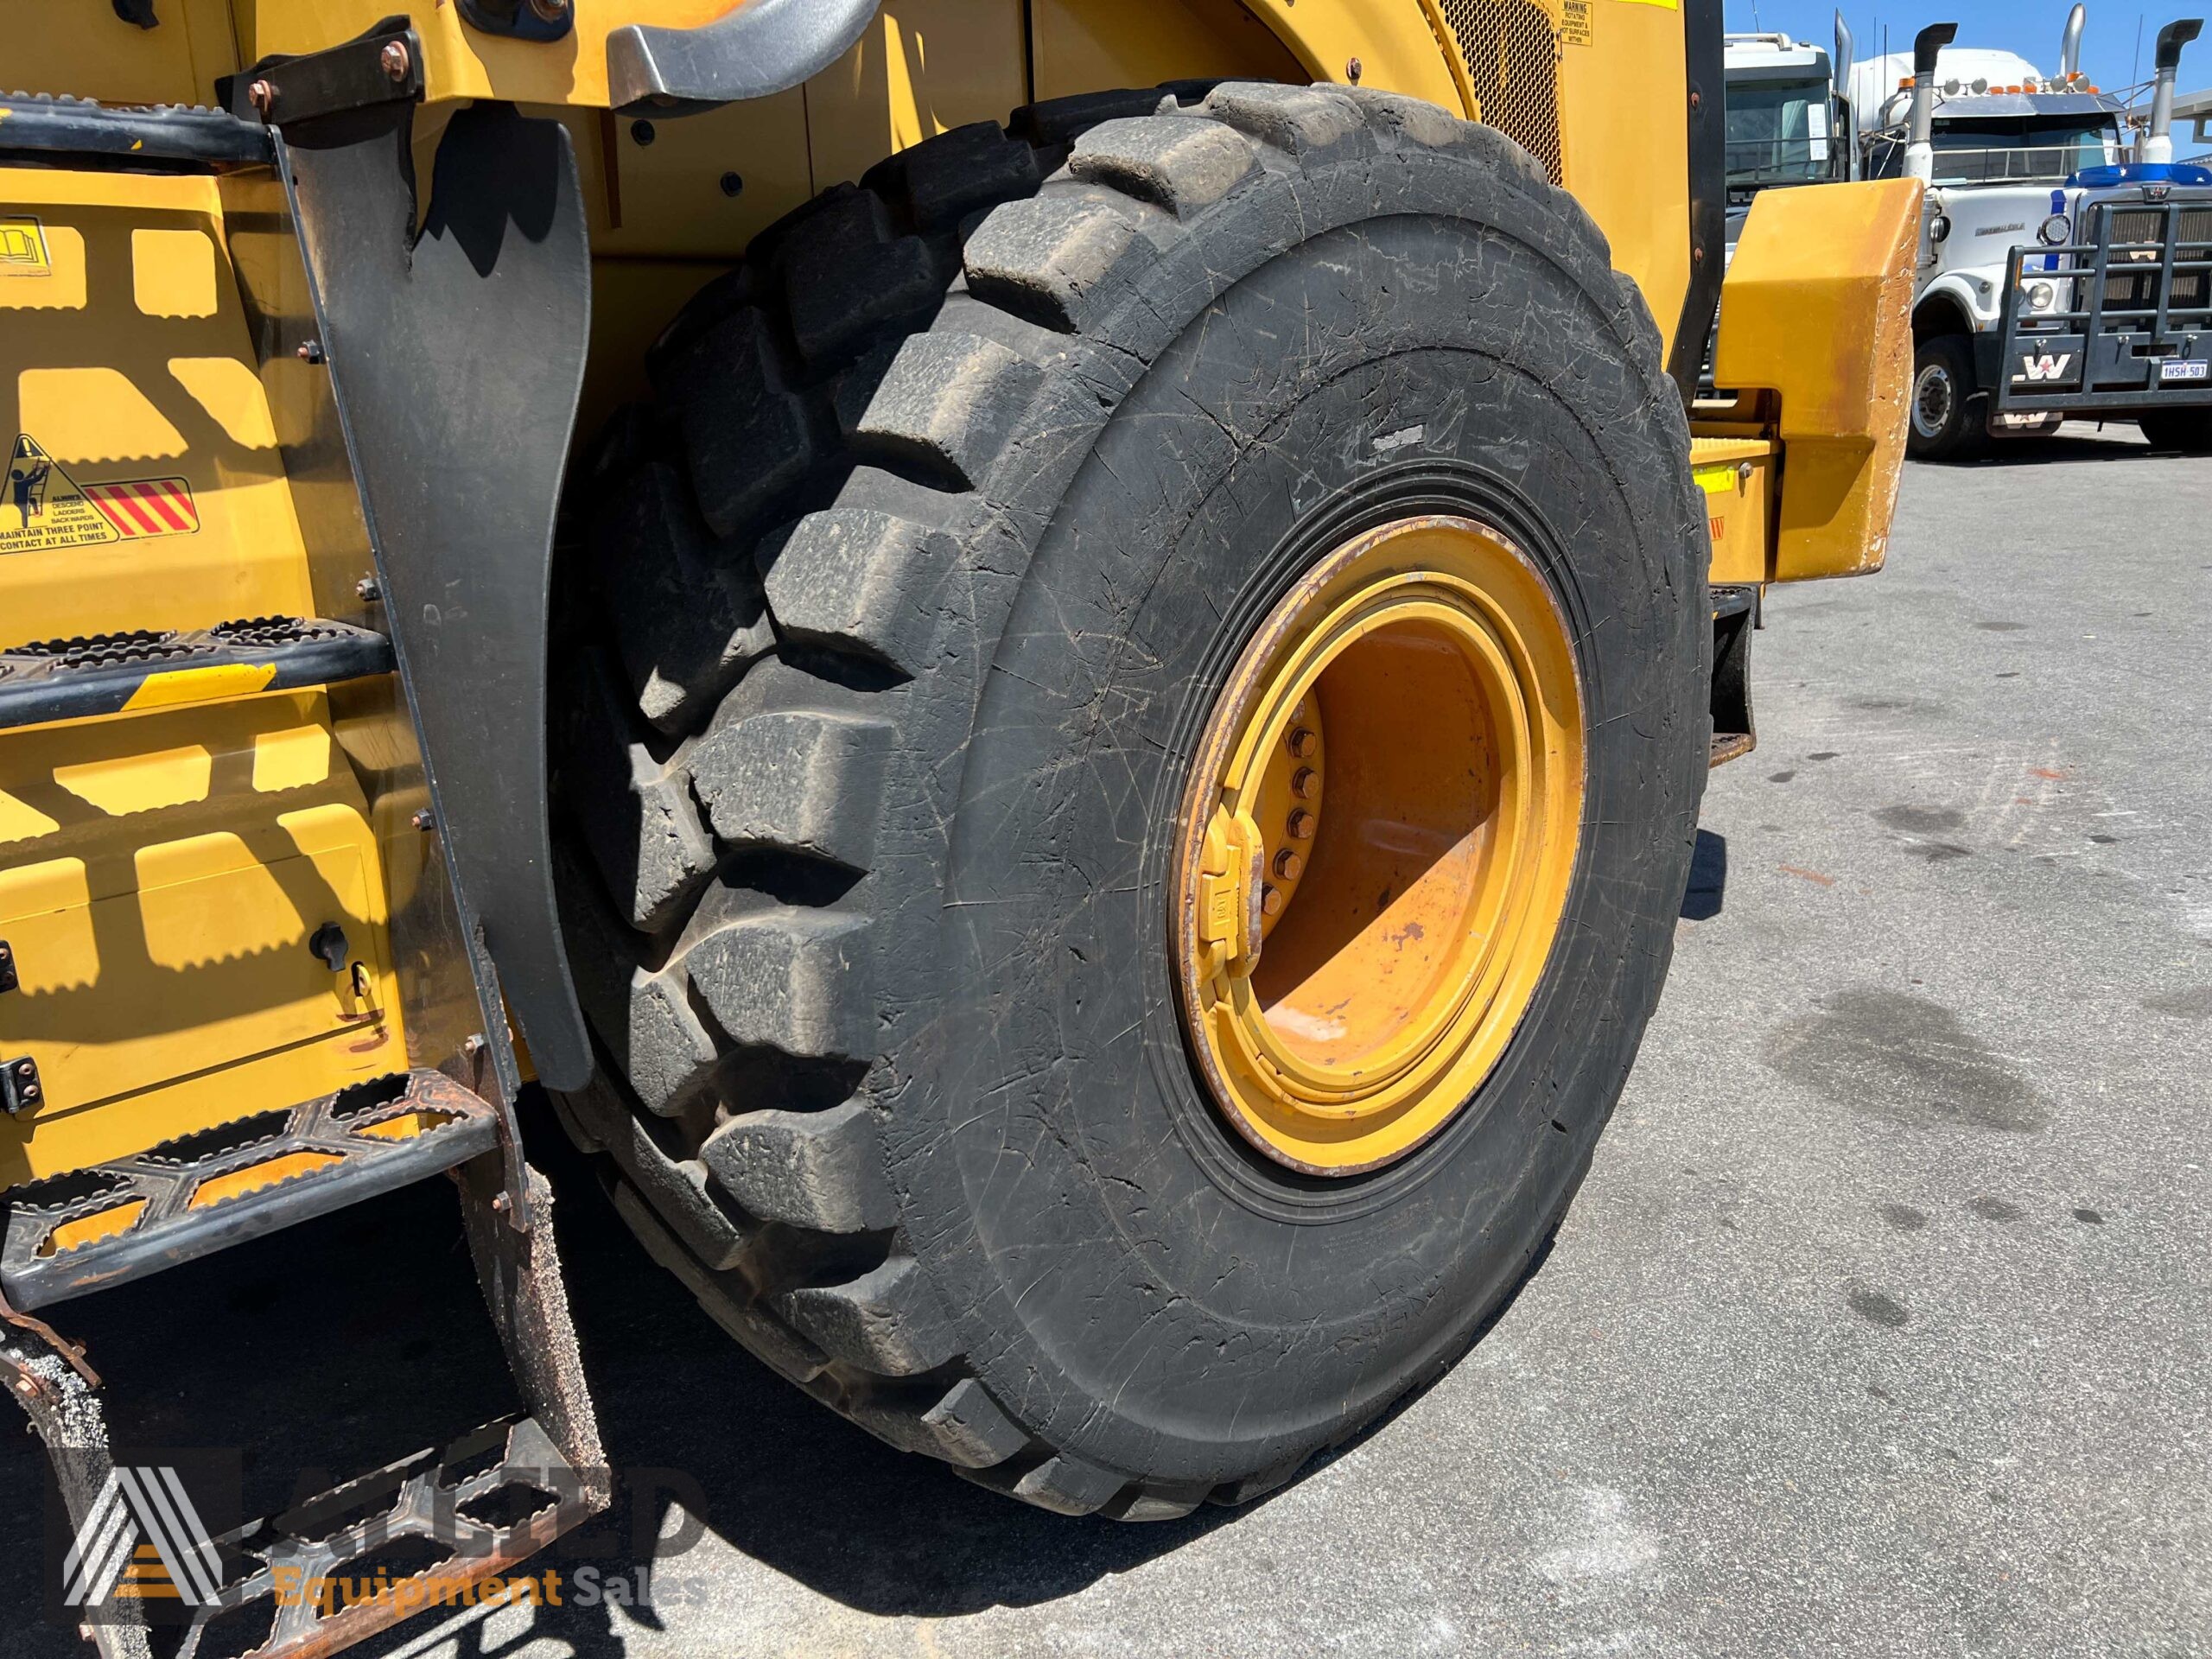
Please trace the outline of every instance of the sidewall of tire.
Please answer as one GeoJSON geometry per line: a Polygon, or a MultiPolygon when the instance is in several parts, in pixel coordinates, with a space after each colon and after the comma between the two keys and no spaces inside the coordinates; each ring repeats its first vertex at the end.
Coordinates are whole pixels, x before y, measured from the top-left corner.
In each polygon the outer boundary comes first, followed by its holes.
{"type": "Polygon", "coordinates": [[[1395,216],[1317,236],[1214,296],[1128,397],[1052,518],[996,652],[964,762],[933,978],[954,991],[931,1022],[929,1065],[906,1067],[890,1150],[910,1244],[967,1324],[977,1375],[1058,1447],[1171,1481],[1215,1483],[1249,1475],[1344,1433],[1456,1351],[1539,1245],[1581,1172],[1632,1057],[1668,961],[1705,762],[1703,527],[1686,498],[1680,407],[1636,367],[1610,272],[1599,291],[1497,226],[1523,203],[1467,200],[1464,179],[1457,213],[1395,216]],[[1345,535],[1378,518],[1459,506],[1519,531],[1572,619],[1584,681],[1590,783],[1573,899],[1539,996],[1499,1070],[1448,1130],[1403,1164],[1351,1183],[1313,1182],[1255,1166],[1196,1092],[1166,982],[1164,861],[1198,718],[1241,640],[1302,566],[1327,550],[1299,531],[1337,507],[1345,535]],[[1267,334],[1294,318],[1313,331],[1289,353],[1267,334]],[[1425,273],[1433,291],[1392,295],[1425,273]]]}

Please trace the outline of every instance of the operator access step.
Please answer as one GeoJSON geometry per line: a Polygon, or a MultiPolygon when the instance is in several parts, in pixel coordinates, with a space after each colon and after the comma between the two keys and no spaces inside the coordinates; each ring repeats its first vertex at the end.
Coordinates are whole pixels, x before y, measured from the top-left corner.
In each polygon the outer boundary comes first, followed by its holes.
{"type": "Polygon", "coordinates": [[[32,643],[0,649],[0,730],[270,691],[336,683],[390,672],[395,663],[389,638],[372,630],[324,619],[267,616],[230,620],[201,630],[138,630],[32,643]]]}
{"type": "Polygon", "coordinates": [[[26,1311],[130,1281],[350,1205],[457,1166],[498,1146],[497,1108],[441,1072],[419,1070],[368,1080],[286,1109],[261,1113],[159,1145],[141,1154],[16,1187],[6,1195],[5,1244],[0,1244],[0,1284],[11,1305],[26,1311]]]}

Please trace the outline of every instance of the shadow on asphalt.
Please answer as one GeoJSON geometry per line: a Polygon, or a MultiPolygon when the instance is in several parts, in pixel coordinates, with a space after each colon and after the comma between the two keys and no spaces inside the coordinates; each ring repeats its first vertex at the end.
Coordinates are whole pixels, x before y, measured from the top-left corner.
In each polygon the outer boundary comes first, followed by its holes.
{"type": "Polygon", "coordinates": [[[1965,462],[1922,462],[1936,467],[2001,467],[2026,465],[2039,466],[2069,462],[2107,462],[2129,460],[2182,459],[2179,451],[2153,448],[2131,431],[2123,435],[2114,431],[2100,436],[2062,435],[2048,437],[2027,437],[1995,440],[1987,452],[1965,462]]]}
{"type": "MultiPolygon", "coordinates": [[[[883,1446],[749,1359],[644,1252],[596,1187],[594,1173],[537,1103],[525,1111],[531,1160],[553,1179],[569,1293],[619,1493],[614,1510],[543,1557],[567,1573],[588,1561],[607,1579],[654,1561],[665,1593],[673,1555],[709,1530],[741,1553],[846,1605],[877,1615],[940,1617],[1064,1598],[1253,1512],[1205,1507],[1181,1520],[1139,1525],[1041,1513],[966,1483],[941,1465],[883,1446]]],[[[118,1448],[243,1447],[245,1513],[263,1515],[516,1409],[519,1403],[481,1305],[448,1184],[435,1179],[51,1312],[108,1380],[111,1424],[118,1448]]],[[[584,1656],[622,1654],[628,1624],[681,1624],[684,1610],[578,1605],[572,1593],[562,1605],[458,1624],[448,1634],[464,1659],[550,1636],[584,1656]]],[[[28,1433],[0,1451],[0,1606],[44,1607],[43,1464],[28,1433]]],[[[9,1634],[11,1656],[84,1653],[63,1625],[22,1619],[9,1634]]],[[[420,1620],[355,1649],[373,1656],[421,1641],[420,1620]]],[[[1475,1340],[1502,1316],[1549,1253],[1548,1241],[1475,1340]]],[[[1336,1454],[1378,1431],[1423,1391],[1418,1389],[1336,1454]]]]}
{"type": "MultiPolygon", "coordinates": [[[[942,1465],[893,1451],[817,1404],[746,1356],[639,1247],[542,1103],[524,1111],[531,1159],[553,1179],[570,1297],[618,1489],[616,1510],[543,1557],[568,1573],[589,1561],[608,1578],[656,1561],[664,1597],[673,1556],[709,1530],[746,1555],[848,1606],[879,1615],[945,1616],[1066,1597],[1252,1512],[1206,1507],[1181,1520],[1141,1525],[1046,1515],[968,1484],[942,1465]]],[[[49,1312],[107,1379],[111,1427],[119,1452],[215,1446],[244,1449],[245,1514],[262,1516],[427,1446],[446,1443],[520,1405],[478,1294],[448,1184],[435,1179],[49,1312]]],[[[28,1433],[0,1450],[0,1606],[45,1607],[44,1462],[28,1433]]],[[[555,1637],[580,1656],[620,1655],[629,1624],[681,1623],[684,1611],[579,1606],[571,1593],[562,1606],[502,1613],[497,1637],[480,1618],[450,1631],[463,1656],[508,1649],[518,1639],[555,1637]]],[[[22,1619],[9,1634],[11,1656],[84,1653],[63,1624],[22,1619]]],[[[420,1620],[356,1649],[386,1654],[422,1639],[420,1620]]]]}
{"type": "Polygon", "coordinates": [[[1720,915],[1724,906],[1728,869],[1728,849],[1726,838],[1716,832],[1700,829],[1696,831],[1692,862],[1679,915],[1690,922],[1708,920],[1720,915]]]}

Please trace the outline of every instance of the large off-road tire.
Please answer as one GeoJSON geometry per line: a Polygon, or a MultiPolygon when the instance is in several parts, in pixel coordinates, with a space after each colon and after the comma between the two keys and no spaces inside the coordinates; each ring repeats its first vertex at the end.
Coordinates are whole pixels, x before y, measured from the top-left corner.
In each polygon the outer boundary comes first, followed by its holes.
{"type": "Polygon", "coordinates": [[[1989,443],[1986,419],[1986,399],[1978,385],[1970,341],[1963,334],[1936,334],[1917,343],[1908,424],[1907,453],[1915,459],[1935,461],[1965,461],[1986,453],[1989,443]]]}
{"type": "Polygon", "coordinates": [[[2154,448],[2176,450],[2186,455],[2212,454],[2212,406],[2150,411],[2138,417],[2138,423],[2146,442],[2154,448]]]}
{"type": "MultiPolygon", "coordinates": [[[[1262,1491],[1451,1363],[1554,1229],[1624,1084],[1668,965],[1708,755],[1707,544],[1681,409],[1648,312],[1584,212],[1498,133],[1390,95],[1242,84],[1061,101],[926,142],[779,225],[677,321],[652,363],[660,402],[620,420],[579,481],[591,575],[561,731],[559,792],[576,833],[563,882],[576,969],[605,1061],[601,1081],[562,1104],[573,1131],[610,1157],[617,1205],[715,1317],[770,1365],[880,1436],[1048,1509],[1147,1519],[1262,1491]],[[1478,520],[1510,540],[1560,621],[1581,768],[1562,912],[1503,1058],[1440,1128],[1363,1173],[1302,1174],[1234,1131],[1200,1078],[1179,1014],[1168,901],[1198,734],[1241,649],[1300,576],[1364,531],[1421,516],[1478,520]]],[[[1434,710],[1407,706],[1393,743],[1428,743],[1434,710]]]]}

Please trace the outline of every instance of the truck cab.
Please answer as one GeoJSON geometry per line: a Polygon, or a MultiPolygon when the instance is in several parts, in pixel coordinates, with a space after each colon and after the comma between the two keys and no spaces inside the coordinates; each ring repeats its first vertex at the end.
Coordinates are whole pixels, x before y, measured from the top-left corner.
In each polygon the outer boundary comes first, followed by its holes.
{"type": "Polygon", "coordinates": [[[1834,122],[1834,92],[1829,54],[1821,47],[1779,33],[1731,34],[1725,37],[1727,181],[1732,233],[1758,190],[1770,186],[1821,182],[1840,177],[1848,150],[1834,122]]]}
{"type": "MultiPolygon", "coordinates": [[[[2212,244],[2212,171],[2140,159],[2131,140],[2127,105],[2089,83],[2074,65],[2078,16],[2055,76],[2012,52],[1941,47],[1924,88],[1912,54],[1886,54],[1859,67],[1850,82],[1865,177],[1919,175],[1928,180],[1914,306],[1916,359],[1909,449],[1924,458],[1963,457],[1993,437],[2049,434],[2071,413],[2145,420],[2156,442],[2180,442],[2212,399],[2206,380],[2207,264],[2212,244]],[[1924,131],[1916,131],[1916,105],[1927,93],[1924,131]]],[[[2164,137],[2154,109],[2145,151],[2164,137]]]]}

